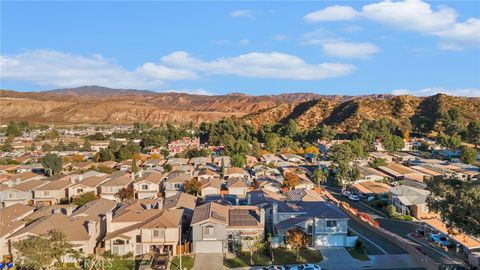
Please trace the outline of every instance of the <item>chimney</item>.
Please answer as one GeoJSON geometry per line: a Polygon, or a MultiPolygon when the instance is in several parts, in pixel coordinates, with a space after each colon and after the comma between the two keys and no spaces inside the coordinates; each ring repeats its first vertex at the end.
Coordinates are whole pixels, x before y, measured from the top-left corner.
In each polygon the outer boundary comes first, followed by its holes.
{"type": "Polygon", "coordinates": [[[87,227],[88,235],[91,236],[95,236],[96,229],[95,222],[96,221],[90,220],[87,223],[87,227]]]}
{"type": "Polygon", "coordinates": [[[106,229],[106,233],[112,232],[111,231],[112,216],[112,212],[108,211],[109,212],[105,213],[105,219],[106,229]]]}
{"type": "Polygon", "coordinates": [[[262,206],[262,208],[260,208],[260,222],[261,224],[265,224],[265,210],[262,206]]]}
{"type": "Polygon", "coordinates": [[[158,201],[157,208],[159,209],[163,209],[163,203],[164,199],[163,198],[159,198],[158,201]]]}
{"type": "Polygon", "coordinates": [[[273,202],[272,207],[272,214],[273,224],[277,224],[277,214],[278,208],[278,204],[275,200],[275,202],[273,202]]]}

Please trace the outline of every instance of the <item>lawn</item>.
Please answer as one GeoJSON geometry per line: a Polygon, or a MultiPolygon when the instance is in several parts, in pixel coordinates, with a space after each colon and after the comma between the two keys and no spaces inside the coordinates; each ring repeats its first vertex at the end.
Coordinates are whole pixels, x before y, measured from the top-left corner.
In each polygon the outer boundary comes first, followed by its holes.
{"type": "MultiPolygon", "coordinates": [[[[183,256],[182,257],[182,268],[192,269],[194,264],[194,256],[189,256],[185,255],[183,256]]],[[[171,260],[170,270],[179,270],[179,256],[175,256],[177,257],[174,257],[172,261],[171,260]]]]}
{"type": "Polygon", "coordinates": [[[367,255],[366,251],[364,247],[360,247],[362,248],[347,248],[347,250],[353,258],[357,259],[358,260],[365,261],[369,261],[370,259],[367,255]]]}
{"type": "MultiPolygon", "coordinates": [[[[296,254],[294,250],[289,250],[278,248],[274,250],[274,255],[275,259],[273,263],[268,255],[262,254],[255,255],[253,258],[255,266],[262,266],[274,264],[278,264],[281,265],[286,264],[311,263],[316,263],[320,262],[323,258],[319,250],[312,250],[308,249],[300,250],[300,260],[296,262],[296,254]]],[[[233,258],[224,260],[224,265],[229,268],[244,267],[250,266],[250,257],[247,255],[240,255],[233,258]]]]}

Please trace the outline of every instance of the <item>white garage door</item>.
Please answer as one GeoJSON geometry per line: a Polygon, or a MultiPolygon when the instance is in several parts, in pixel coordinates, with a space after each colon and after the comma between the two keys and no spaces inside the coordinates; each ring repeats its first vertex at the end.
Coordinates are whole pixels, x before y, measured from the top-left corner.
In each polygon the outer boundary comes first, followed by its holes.
{"type": "Polygon", "coordinates": [[[222,246],[222,241],[198,241],[196,242],[195,243],[195,253],[222,253],[223,250],[222,246]]]}
{"type": "Polygon", "coordinates": [[[344,246],[344,236],[342,235],[318,235],[315,243],[317,247],[318,246],[322,246],[333,247],[344,246]]]}

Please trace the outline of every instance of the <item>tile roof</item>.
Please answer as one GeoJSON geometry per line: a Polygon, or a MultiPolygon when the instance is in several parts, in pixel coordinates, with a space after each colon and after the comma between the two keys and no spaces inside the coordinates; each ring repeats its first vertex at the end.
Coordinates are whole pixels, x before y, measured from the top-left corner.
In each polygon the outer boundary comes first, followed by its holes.
{"type": "Polygon", "coordinates": [[[30,212],[33,212],[33,207],[21,204],[16,204],[0,209],[0,237],[13,232],[13,230],[17,229],[22,226],[25,222],[21,221],[20,218],[21,218],[30,212]]]}

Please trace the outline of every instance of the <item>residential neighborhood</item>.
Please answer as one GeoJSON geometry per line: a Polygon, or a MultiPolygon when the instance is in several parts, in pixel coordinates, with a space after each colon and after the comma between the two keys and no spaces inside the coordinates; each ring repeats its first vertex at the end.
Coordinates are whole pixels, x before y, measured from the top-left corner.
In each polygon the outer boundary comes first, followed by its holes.
{"type": "MultiPolygon", "coordinates": [[[[261,145],[257,156],[247,155],[243,159],[237,154],[223,155],[231,151],[224,145],[218,145],[215,151],[195,137],[176,140],[157,151],[141,146],[145,139],[119,142],[112,138],[107,147],[95,150],[86,138],[98,134],[109,134],[114,130],[92,131],[73,137],[78,143],[66,151],[59,148],[73,138],[62,135],[69,129],[59,129],[61,134],[55,140],[39,141],[39,145],[51,144],[58,149],[27,147],[2,152],[0,203],[1,225],[0,249],[3,262],[11,261],[21,267],[32,254],[23,254],[27,241],[59,241],[67,247],[58,258],[63,265],[86,265],[94,261],[109,260],[132,269],[172,269],[179,269],[180,259],[186,269],[207,269],[209,263],[224,268],[252,267],[256,269],[272,264],[293,266],[308,263],[318,264],[324,269],[356,269],[358,265],[383,269],[394,267],[436,269],[447,266],[462,269],[473,267],[480,251],[480,238],[463,232],[452,232],[439,213],[429,209],[430,191],[428,187],[432,181],[451,181],[474,182],[480,179],[480,167],[452,160],[424,156],[426,152],[413,148],[390,151],[377,151],[381,142],[375,141],[370,150],[359,154],[347,153],[357,140],[345,140],[333,143],[319,141],[293,153],[276,153],[261,145]],[[348,167],[346,173],[342,168],[345,161],[348,167]],[[109,158],[116,155],[117,150],[120,158],[109,158]],[[340,262],[332,258],[342,258],[340,262]],[[341,267],[335,265],[344,262],[341,267]]],[[[33,131],[11,141],[32,141],[31,136],[40,136],[33,131]]],[[[133,131],[128,128],[123,128],[125,135],[133,131]]],[[[9,137],[5,136],[1,140],[8,143],[9,137]]],[[[59,265],[51,260],[50,265],[59,265]]]]}

